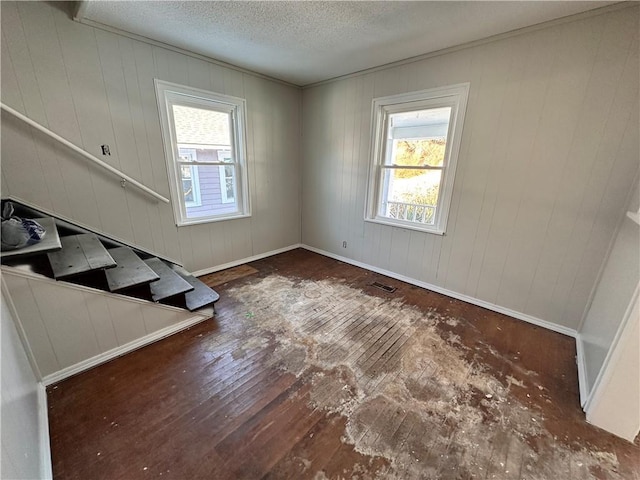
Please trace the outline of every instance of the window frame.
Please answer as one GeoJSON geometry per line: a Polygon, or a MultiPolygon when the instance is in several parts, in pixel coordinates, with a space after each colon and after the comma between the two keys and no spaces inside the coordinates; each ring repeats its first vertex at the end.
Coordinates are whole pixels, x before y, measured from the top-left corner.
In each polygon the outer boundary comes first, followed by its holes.
{"type": "Polygon", "coordinates": [[[247,217],[251,216],[247,161],[246,156],[246,99],[216,93],[196,88],[154,79],[166,163],[175,222],[178,227],[247,217]],[[197,161],[191,166],[194,171],[196,166],[215,166],[234,165],[237,211],[188,219],[186,210],[190,205],[183,199],[180,168],[183,163],[180,158],[173,117],[172,105],[181,105],[215,111],[229,114],[232,157],[232,162],[212,161],[197,161]]]}
{"type": "MultiPolygon", "coordinates": [[[[185,201],[185,208],[196,207],[201,206],[201,201],[198,169],[191,165],[189,167],[191,173],[191,177],[194,201],[185,201]]],[[[195,162],[196,149],[190,148],[185,148],[183,147],[178,149],[180,155],[188,154],[188,155],[193,157],[193,162],[195,162]],[[188,152],[181,153],[180,150],[184,151],[188,150],[188,152]]],[[[180,180],[182,183],[182,174],[180,174],[180,180]]]]}
{"type": "MultiPolygon", "coordinates": [[[[468,82],[454,85],[374,98],[372,104],[371,144],[367,196],[365,207],[365,221],[441,235],[446,234],[446,229],[463,129],[464,120],[470,85],[468,82]],[[384,171],[397,168],[386,164],[387,151],[392,148],[392,143],[387,144],[388,121],[389,115],[393,114],[442,107],[452,107],[447,133],[447,141],[442,168],[435,168],[442,171],[437,206],[433,225],[391,218],[379,214],[384,185],[384,171]]],[[[403,167],[411,169],[431,169],[431,167],[403,167]]]]}

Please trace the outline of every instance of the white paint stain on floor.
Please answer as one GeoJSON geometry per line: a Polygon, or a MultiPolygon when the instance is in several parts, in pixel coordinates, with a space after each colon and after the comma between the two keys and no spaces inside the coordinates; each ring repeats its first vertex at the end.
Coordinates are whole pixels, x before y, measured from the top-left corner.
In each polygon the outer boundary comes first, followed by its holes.
{"type": "MultiPolygon", "coordinates": [[[[246,350],[275,342],[275,360],[286,370],[298,376],[307,375],[312,386],[308,401],[309,407],[344,416],[347,420],[343,441],[365,456],[386,458],[389,466],[376,474],[381,478],[481,478],[542,480],[607,478],[618,479],[618,461],[614,454],[563,444],[544,428],[545,418],[533,402],[526,406],[510,394],[512,388],[536,388],[535,372],[518,369],[518,377],[496,378],[485,364],[469,361],[459,337],[437,327],[440,322],[454,328],[461,320],[431,311],[426,313],[398,301],[369,295],[334,280],[326,281],[295,280],[274,275],[261,280],[230,289],[225,293],[243,305],[247,313],[242,320],[255,333],[246,350]]],[[[488,352],[504,361],[499,352],[489,347],[488,352]]],[[[366,469],[362,469],[359,478],[367,478],[366,469]]],[[[324,472],[316,472],[316,478],[323,478],[324,472]]]]}

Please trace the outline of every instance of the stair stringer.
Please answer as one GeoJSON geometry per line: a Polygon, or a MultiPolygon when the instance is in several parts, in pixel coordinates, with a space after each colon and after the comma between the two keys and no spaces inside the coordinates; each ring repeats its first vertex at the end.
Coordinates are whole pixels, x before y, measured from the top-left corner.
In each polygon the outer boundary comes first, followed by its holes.
{"type": "Polygon", "coordinates": [[[183,262],[172,258],[166,254],[162,254],[155,252],[149,248],[138,245],[130,240],[126,240],[105,231],[95,226],[87,224],[58,212],[56,212],[14,195],[0,198],[6,200],[21,204],[27,207],[40,212],[45,216],[54,218],[62,221],[86,231],[87,233],[91,233],[110,241],[132,249],[177,265],[184,266],[183,262]]]}
{"type": "Polygon", "coordinates": [[[1,266],[2,280],[15,308],[18,331],[23,332],[23,338],[41,375],[42,384],[49,385],[161,339],[212,317],[213,308],[192,312],[179,308],[151,302],[88,287],[51,279],[47,277],[7,266],[1,266]]]}

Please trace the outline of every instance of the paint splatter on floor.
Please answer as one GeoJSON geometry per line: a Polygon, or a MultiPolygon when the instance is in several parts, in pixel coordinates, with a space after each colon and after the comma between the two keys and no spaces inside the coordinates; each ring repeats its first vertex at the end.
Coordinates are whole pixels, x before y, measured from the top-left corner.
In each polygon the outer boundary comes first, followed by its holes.
{"type": "MultiPolygon", "coordinates": [[[[253,315],[242,318],[243,324],[251,323],[252,341],[233,354],[237,359],[253,348],[274,344],[274,361],[284,370],[310,382],[307,404],[310,408],[346,418],[342,441],[365,456],[386,460],[375,474],[355,464],[350,478],[480,478],[545,480],[554,478],[620,479],[618,460],[614,453],[566,442],[553,434],[541,409],[523,398],[545,399],[545,389],[534,372],[518,367],[517,358],[507,358],[487,344],[481,353],[472,351],[455,334],[441,326],[457,327],[462,320],[432,311],[425,312],[396,300],[368,294],[339,282],[299,280],[274,275],[229,289],[226,294],[253,315]],[[517,376],[495,374],[495,362],[508,364],[517,376]]],[[[316,478],[326,478],[325,471],[313,472],[316,478]]]]}

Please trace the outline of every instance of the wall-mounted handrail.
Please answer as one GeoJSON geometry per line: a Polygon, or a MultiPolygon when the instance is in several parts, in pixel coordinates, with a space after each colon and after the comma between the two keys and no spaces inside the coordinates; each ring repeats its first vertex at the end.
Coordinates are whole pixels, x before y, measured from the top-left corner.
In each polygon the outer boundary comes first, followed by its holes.
{"type": "Polygon", "coordinates": [[[156,199],[165,203],[170,203],[169,199],[159,194],[153,190],[89,153],[52,131],[12,108],[0,102],[0,108],[45,134],[61,143],[82,156],[106,170],[120,177],[122,186],[129,184],[134,186],[156,199]]]}

